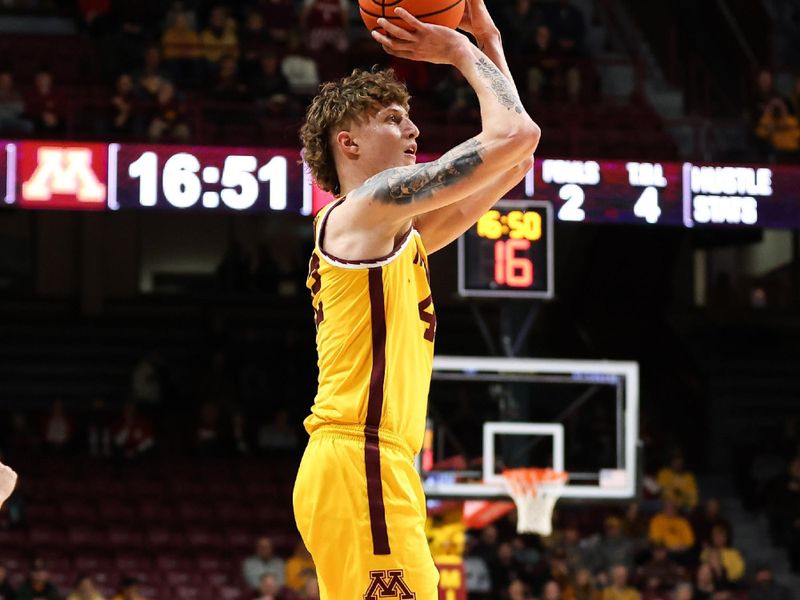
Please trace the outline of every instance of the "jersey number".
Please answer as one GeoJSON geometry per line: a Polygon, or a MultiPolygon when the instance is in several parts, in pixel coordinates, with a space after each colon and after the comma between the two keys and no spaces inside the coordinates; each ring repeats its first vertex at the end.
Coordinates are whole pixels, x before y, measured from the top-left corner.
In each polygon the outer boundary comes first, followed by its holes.
{"type": "Polygon", "coordinates": [[[428,326],[424,334],[424,339],[431,342],[434,342],[437,321],[436,320],[435,310],[427,313],[426,309],[433,304],[432,295],[430,295],[419,303],[419,315],[421,321],[428,324],[428,326]]]}

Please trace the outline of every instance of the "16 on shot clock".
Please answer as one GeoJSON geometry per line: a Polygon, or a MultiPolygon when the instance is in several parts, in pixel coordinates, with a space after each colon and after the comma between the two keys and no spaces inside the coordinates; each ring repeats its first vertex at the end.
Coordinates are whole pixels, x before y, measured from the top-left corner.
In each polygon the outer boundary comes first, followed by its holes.
{"type": "Polygon", "coordinates": [[[551,298],[554,292],[553,245],[553,220],[552,207],[549,202],[508,200],[502,200],[482,216],[477,223],[460,238],[458,247],[459,293],[466,297],[551,298]]]}

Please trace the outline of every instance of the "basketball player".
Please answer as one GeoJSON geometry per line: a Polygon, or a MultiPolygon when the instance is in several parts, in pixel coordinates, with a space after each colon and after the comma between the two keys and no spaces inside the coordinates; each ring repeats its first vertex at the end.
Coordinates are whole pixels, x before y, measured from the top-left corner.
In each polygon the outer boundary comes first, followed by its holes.
{"type": "Polygon", "coordinates": [[[420,22],[402,8],[394,11],[413,31],[409,32],[384,19],[378,23],[387,33],[372,35],[391,55],[454,66],[475,89],[481,105],[482,132],[430,163],[416,165],[418,129],[409,117],[409,94],[390,71],[356,71],[341,81],[325,83],[309,108],[301,133],[305,158],[318,184],[338,197],[315,220],[315,243],[308,280],[317,328],[319,378],[317,398],[304,426],[311,435],[293,489],[297,525],[317,568],[321,598],[331,600],[374,600],[390,598],[438,599],[438,577],[425,536],[426,504],[414,457],[421,448],[425,425],[436,322],[429,280],[427,255],[456,239],[526,174],[541,132],[522,107],[503,54],[500,36],[482,0],[469,0],[462,28],[475,34],[478,48],[456,30],[420,22]]]}
{"type": "Polygon", "coordinates": [[[17,474],[9,467],[1,463],[0,464],[0,509],[4,503],[11,495],[17,482],[17,474]]]}

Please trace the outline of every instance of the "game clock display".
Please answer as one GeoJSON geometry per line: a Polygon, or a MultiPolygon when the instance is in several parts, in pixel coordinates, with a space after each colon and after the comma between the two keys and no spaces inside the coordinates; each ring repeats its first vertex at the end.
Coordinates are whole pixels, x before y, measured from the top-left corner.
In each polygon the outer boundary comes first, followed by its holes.
{"type": "Polygon", "coordinates": [[[550,298],[554,294],[553,244],[553,216],[551,203],[536,201],[504,200],[499,202],[482,216],[475,225],[459,239],[458,250],[459,293],[466,297],[550,298]]]}

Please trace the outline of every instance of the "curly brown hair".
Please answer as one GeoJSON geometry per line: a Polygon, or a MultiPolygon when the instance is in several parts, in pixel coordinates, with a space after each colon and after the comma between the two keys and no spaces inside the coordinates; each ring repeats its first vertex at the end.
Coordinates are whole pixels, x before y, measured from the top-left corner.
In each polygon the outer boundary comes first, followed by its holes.
{"type": "Polygon", "coordinates": [[[395,102],[408,111],[409,107],[410,95],[405,85],[398,81],[392,69],[378,70],[369,70],[356,69],[350,75],[339,80],[323,84],[307,110],[305,122],[301,129],[300,134],[303,147],[303,156],[317,184],[324,190],[336,194],[340,193],[340,183],[334,160],[331,134],[339,128],[347,126],[366,111],[376,106],[387,106],[395,102]]]}

